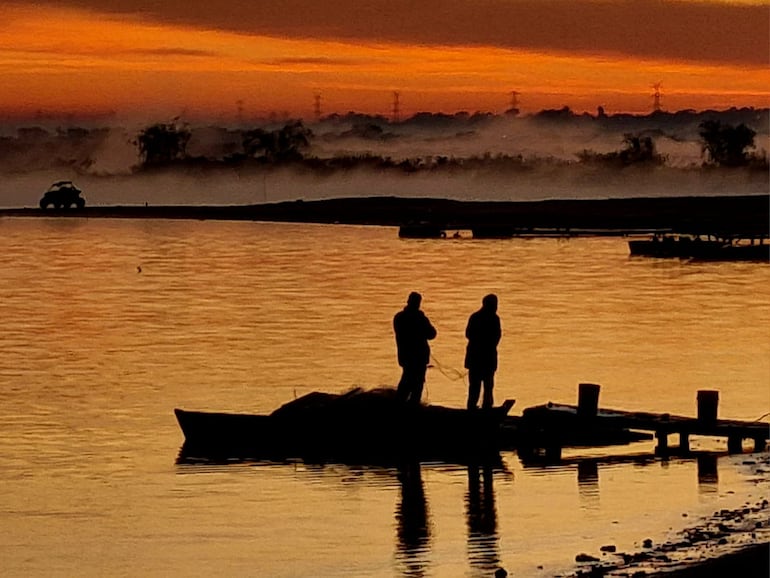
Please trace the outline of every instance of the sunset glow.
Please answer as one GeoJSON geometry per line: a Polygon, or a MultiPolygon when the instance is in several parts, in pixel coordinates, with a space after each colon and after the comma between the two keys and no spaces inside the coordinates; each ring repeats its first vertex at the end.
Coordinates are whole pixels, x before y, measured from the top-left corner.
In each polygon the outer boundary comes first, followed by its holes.
{"type": "MultiPolygon", "coordinates": [[[[770,67],[755,56],[766,46],[747,46],[744,62],[732,57],[722,62],[627,53],[570,51],[557,46],[552,49],[519,48],[496,45],[416,43],[383,39],[373,34],[370,40],[306,34],[279,35],[149,18],[138,12],[102,13],[82,8],[0,3],[6,22],[0,34],[0,115],[16,118],[42,113],[103,114],[231,118],[238,114],[258,116],[274,112],[303,117],[312,117],[315,94],[320,95],[323,114],[352,111],[390,115],[393,91],[399,91],[402,115],[425,111],[455,112],[460,110],[502,113],[511,105],[511,93],[517,91],[519,108],[525,112],[568,106],[577,111],[595,111],[600,104],[609,112],[650,112],[654,84],[660,83],[663,108],[670,110],[770,105],[770,67]]],[[[757,5],[770,15],[770,4],[733,2],[737,5],[757,5]]]]}

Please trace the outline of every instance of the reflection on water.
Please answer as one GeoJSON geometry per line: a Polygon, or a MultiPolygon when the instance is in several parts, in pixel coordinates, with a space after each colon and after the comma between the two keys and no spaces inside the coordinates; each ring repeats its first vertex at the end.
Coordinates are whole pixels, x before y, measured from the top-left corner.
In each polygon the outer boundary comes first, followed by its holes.
{"type": "MultiPolygon", "coordinates": [[[[423,308],[439,330],[432,353],[446,369],[462,367],[467,319],[485,293],[497,293],[503,328],[496,387],[499,398],[515,398],[520,409],[550,401],[571,403],[578,382],[602,384],[602,406],[694,416],[697,389],[720,389],[720,416],[752,420],[769,410],[766,385],[770,380],[770,268],[761,264],[653,262],[629,259],[624,239],[524,240],[449,242],[398,240],[396,229],[242,223],[60,219],[0,220],[0,394],[0,485],[0,552],[4,576],[133,575],[324,576],[483,575],[497,563],[515,576],[552,575],[574,564],[575,554],[611,540],[623,548],[682,524],[682,513],[710,512],[757,490],[728,458],[718,457],[719,474],[707,460],[642,458],[637,461],[578,463],[567,452],[559,465],[523,464],[514,453],[501,456],[512,476],[434,464],[408,467],[399,480],[396,469],[325,464],[174,464],[182,439],[172,408],[264,413],[313,390],[339,393],[354,387],[394,386],[399,376],[391,322],[410,290],[424,295],[423,308]]],[[[463,408],[467,392],[463,384],[432,368],[427,377],[425,398],[434,403],[463,408]]],[[[653,451],[650,443],[623,451],[653,451]]]]}
{"type": "Polygon", "coordinates": [[[429,559],[428,552],[430,544],[431,525],[422,477],[420,462],[409,462],[398,467],[398,477],[400,484],[400,497],[396,511],[398,558],[403,564],[405,576],[421,577],[425,575],[429,559]]]}
{"type": "MultiPolygon", "coordinates": [[[[221,475],[247,480],[252,469],[274,473],[301,491],[316,487],[324,500],[349,499],[355,495],[384,498],[382,509],[369,502],[363,524],[373,534],[393,520],[395,550],[394,561],[395,575],[415,577],[432,576],[441,566],[441,537],[450,533],[455,520],[440,510],[457,511],[456,504],[464,504],[465,563],[472,576],[491,576],[500,568],[514,569],[528,567],[532,573],[548,550],[559,551],[559,544],[550,543],[545,551],[525,552],[531,546],[527,536],[532,527],[531,516],[548,516],[548,499],[563,500],[553,494],[552,482],[560,478],[566,482],[561,494],[577,491],[579,508],[576,519],[565,508],[563,524],[581,524],[575,534],[591,536],[598,530],[597,540],[623,542],[623,523],[616,520],[626,518],[627,529],[637,541],[645,534],[645,512],[653,505],[641,506],[638,502],[644,495],[654,495],[662,510],[669,509],[670,494],[676,494],[678,485],[697,486],[699,494],[710,501],[719,499],[719,460],[731,456],[711,452],[695,453],[688,457],[660,457],[653,452],[627,455],[573,457],[554,463],[524,465],[514,454],[504,454],[500,463],[469,464],[464,466],[454,464],[406,462],[394,467],[294,462],[286,464],[256,462],[208,463],[204,460],[178,464],[177,471],[182,474],[221,475]],[[656,472],[669,472],[676,475],[651,486],[655,490],[648,494],[642,489],[656,478],[656,472]],[[615,495],[624,484],[640,485],[639,495],[615,495]],[[539,499],[528,493],[526,487],[531,481],[543,496],[539,499]],[[516,537],[504,551],[501,544],[504,535],[516,537]],[[515,492],[524,492],[526,502],[510,501],[515,492]],[[463,481],[463,494],[446,490],[463,481]],[[440,504],[438,513],[432,512],[430,505],[433,501],[440,504]],[[506,507],[501,513],[499,503],[501,494],[506,507]],[[501,517],[507,529],[507,535],[501,532],[501,517]],[[442,477],[450,481],[449,486],[438,482],[442,477]],[[600,500],[602,485],[607,500],[600,500]],[[601,512],[609,506],[610,515],[601,512]],[[629,513],[624,517],[620,512],[627,509],[629,513]]],[[[575,536],[555,533],[572,545],[569,558],[579,546],[575,536]]],[[[675,509],[672,519],[680,515],[675,509]]]]}
{"type": "MultiPolygon", "coordinates": [[[[653,466],[668,469],[672,457],[655,453],[609,455],[600,457],[578,457],[570,459],[563,459],[556,462],[549,460],[533,462],[530,455],[522,462],[525,467],[544,475],[550,472],[576,469],[577,485],[583,507],[587,509],[598,509],[600,505],[600,470],[612,471],[619,466],[627,464],[648,468],[653,466]]],[[[717,493],[719,479],[718,470],[719,458],[729,455],[725,452],[700,451],[690,452],[677,459],[681,464],[694,461],[697,467],[697,483],[699,491],[703,493],[717,493]]]]}
{"type": "Polygon", "coordinates": [[[499,545],[499,537],[497,531],[497,515],[494,490],[493,469],[491,465],[487,464],[481,466],[471,463],[468,467],[468,490],[466,496],[466,511],[468,531],[468,559],[471,566],[486,572],[490,575],[500,566],[499,545]]]}
{"type": "Polygon", "coordinates": [[[595,459],[591,458],[577,462],[577,474],[578,490],[581,498],[581,502],[586,509],[597,509],[599,505],[599,462],[595,459]]]}
{"type": "Polygon", "coordinates": [[[719,482],[717,454],[703,454],[697,456],[697,464],[698,486],[700,491],[706,493],[714,493],[718,491],[718,480],[719,482]]]}

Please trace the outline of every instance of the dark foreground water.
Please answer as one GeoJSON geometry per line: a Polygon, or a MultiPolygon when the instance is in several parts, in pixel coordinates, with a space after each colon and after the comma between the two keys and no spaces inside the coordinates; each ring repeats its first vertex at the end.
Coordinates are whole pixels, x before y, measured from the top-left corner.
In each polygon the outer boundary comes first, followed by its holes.
{"type": "MultiPolygon", "coordinates": [[[[0,557],[4,576],[490,576],[500,565],[516,576],[550,576],[573,569],[575,555],[611,544],[628,551],[640,548],[644,539],[660,540],[712,512],[768,497],[768,489],[745,464],[747,456],[660,460],[652,457],[652,441],[623,448],[565,451],[563,464],[547,467],[524,466],[515,453],[504,453],[501,467],[478,471],[457,465],[428,463],[407,472],[372,466],[283,464],[176,465],[182,439],[172,408],[265,412],[312,390],[340,392],[355,386],[393,385],[399,377],[390,322],[411,289],[423,292],[425,310],[439,330],[425,396],[431,402],[462,407],[466,388],[461,369],[466,319],[487,292],[498,293],[503,326],[497,396],[518,399],[513,412],[548,401],[574,403],[579,381],[602,384],[601,406],[695,415],[697,389],[719,389],[721,417],[755,420],[770,411],[770,266],[750,263],[695,263],[630,259],[624,239],[460,241],[399,241],[395,229],[246,223],[30,219],[0,220],[0,485],[0,557]]],[[[724,450],[726,442],[694,439],[693,449],[724,450]]]]}

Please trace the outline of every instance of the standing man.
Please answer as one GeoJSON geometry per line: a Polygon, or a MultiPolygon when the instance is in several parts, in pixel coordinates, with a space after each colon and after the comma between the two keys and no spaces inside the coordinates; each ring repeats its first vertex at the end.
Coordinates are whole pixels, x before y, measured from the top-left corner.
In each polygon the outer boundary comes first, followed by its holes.
{"type": "Polygon", "coordinates": [[[395,315],[393,321],[399,364],[402,368],[402,375],[397,390],[397,394],[400,400],[419,406],[423,389],[426,372],[430,357],[430,348],[428,342],[436,337],[437,333],[425,314],[420,309],[422,297],[418,292],[412,292],[408,297],[407,304],[404,309],[395,315]]]}
{"type": "Polygon", "coordinates": [[[470,315],[465,334],[468,341],[464,367],[468,369],[469,387],[467,405],[468,410],[476,409],[482,385],[483,385],[483,395],[482,408],[491,408],[493,404],[494,375],[497,368],[497,346],[501,338],[501,324],[497,312],[498,300],[496,295],[490,294],[483,297],[481,309],[470,315]]]}

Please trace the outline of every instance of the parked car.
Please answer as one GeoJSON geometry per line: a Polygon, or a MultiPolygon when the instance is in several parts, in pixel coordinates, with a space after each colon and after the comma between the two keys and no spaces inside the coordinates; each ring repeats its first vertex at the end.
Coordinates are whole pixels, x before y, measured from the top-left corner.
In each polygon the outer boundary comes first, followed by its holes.
{"type": "Polygon", "coordinates": [[[41,209],[46,209],[51,206],[56,209],[69,208],[73,207],[79,209],[85,208],[86,200],[81,195],[82,191],[75,186],[71,181],[59,181],[52,184],[50,188],[45,192],[39,203],[41,209]]]}

